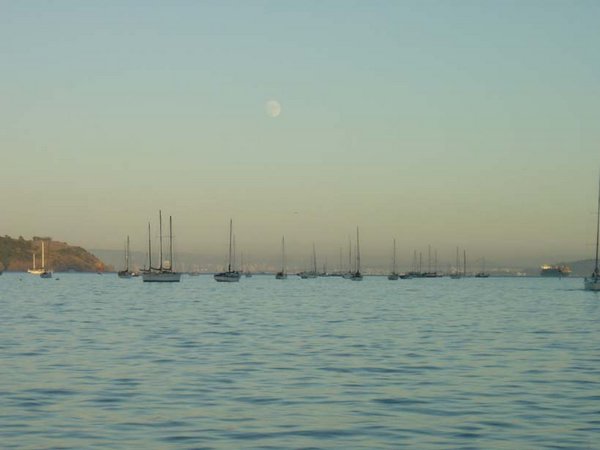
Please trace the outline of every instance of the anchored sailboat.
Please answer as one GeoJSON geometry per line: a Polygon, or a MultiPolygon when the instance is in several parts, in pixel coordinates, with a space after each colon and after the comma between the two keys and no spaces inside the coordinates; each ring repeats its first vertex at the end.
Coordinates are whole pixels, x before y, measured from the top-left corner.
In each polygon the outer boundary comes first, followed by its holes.
{"type": "Polygon", "coordinates": [[[125,269],[118,272],[118,277],[121,278],[131,278],[134,274],[129,269],[130,242],[129,237],[130,236],[127,236],[126,244],[125,249],[125,269]]]}
{"type": "Polygon", "coordinates": [[[173,257],[172,234],[172,218],[169,216],[169,223],[170,227],[169,232],[169,263],[168,267],[165,267],[163,261],[163,256],[162,215],[159,209],[159,267],[156,268],[152,266],[151,235],[150,222],[148,225],[148,246],[149,268],[142,273],[143,282],[180,282],[181,274],[173,271],[173,257]]]}
{"type": "MultiPolygon", "coordinates": [[[[44,241],[42,241],[42,272],[40,273],[40,277],[43,278],[52,278],[52,272],[53,271],[46,269],[45,262],[45,256],[44,241]]],[[[50,241],[49,244],[50,246],[50,241]]]]}
{"type": "Polygon", "coordinates": [[[489,277],[489,273],[485,271],[485,257],[482,257],[482,270],[475,275],[476,278],[487,278],[489,277]]]}
{"type": "Polygon", "coordinates": [[[282,280],[283,279],[287,279],[286,265],[285,256],[285,241],[283,236],[282,235],[281,248],[281,262],[282,266],[281,271],[279,271],[276,275],[276,279],[282,280]]]}
{"type": "Polygon", "coordinates": [[[42,246],[42,267],[36,267],[36,256],[35,251],[33,251],[32,256],[32,268],[28,269],[28,273],[35,275],[39,275],[44,272],[44,241],[41,242],[42,246]]]}
{"type": "Polygon", "coordinates": [[[233,236],[232,231],[232,219],[230,219],[229,247],[228,267],[227,271],[215,274],[214,279],[218,282],[238,282],[240,279],[240,272],[232,269],[232,240],[233,236]]]}
{"type": "Polygon", "coordinates": [[[33,261],[32,262],[32,268],[27,270],[29,274],[38,275],[42,278],[52,278],[52,272],[46,269],[45,262],[45,245],[43,239],[41,242],[41,254],[42,260],[41,267],[36,267],[36,259],[35,252],[33,252],[32,257],[33,261]]]}
{"type": "Polygon", "coordinates": [[[359,230],[357,226],[357,233],[356,254],[356,271],[351,275],[350,279],[354,281],[361,281],[363,278],[362,274],[360,271],[360,257],[359,236],[359,230]]]}
{"type": "Polygon", "coordinates": [[[317,270],[316,252],[315,248],[315,244],[313,242],[312,268],[312,269],[308,271],[304,271],[299,274],[302,279],[310,279],[317,278],[318,275],[317,270]]]}
{"type": "Polygon", "coordinates": [[[460,271],[459,266],[460,268],[459,257],[459,249],[457,246],[456,251],[456,264],[455,268],[453,272],[450,276],[452,279],[459,279],[463,277],[463,275],[460,271]]]}
{"type": "Polygon", "coordinates": [[[584,280],[584,286],[585,290],[596,291],[600,291],[600,280],[599,257],[599,249],[600,227],[600,178],[599,180],[598,204],[597,211],[597,224],[596,237],[595,260],[595,264],[594,269],[590,277],[586,277],[584,280]]]}

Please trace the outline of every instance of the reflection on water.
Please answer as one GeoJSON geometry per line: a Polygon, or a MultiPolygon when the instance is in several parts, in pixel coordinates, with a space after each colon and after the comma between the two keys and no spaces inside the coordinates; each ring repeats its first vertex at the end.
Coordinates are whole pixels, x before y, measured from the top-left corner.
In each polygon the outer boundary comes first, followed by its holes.
{"type": "Polygon", "coordinates": [[[216,283],[209,277],[187,277],[176,285],[151,285],[110,276],[60,274],[60,280],[44,280],[24,274],[4,274],[0,280],[0,436],[1,448],[365,448],[596,448],[600,421],[600,295],[580,290],[581,279],[420,279],[393,281],[377,276],[356,284],[338,278],[275,281],[274,277],[256,276],[233,285],[216,283]]]}

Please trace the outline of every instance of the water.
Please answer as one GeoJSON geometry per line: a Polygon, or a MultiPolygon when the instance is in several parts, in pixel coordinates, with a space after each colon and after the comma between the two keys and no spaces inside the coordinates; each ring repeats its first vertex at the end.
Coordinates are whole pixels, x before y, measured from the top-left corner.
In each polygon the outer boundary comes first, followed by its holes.
{"type": "Polygon", "coordinates": [[[122,280],[113,275],[58,274],[59,280],[43,280],[30,275],[6,273],[0,277],[0,447],[4,449],[97,448],[192,449],[284,448],[355,449],[415,448],[422,449],[481,449],[600,448],[600,294],[582,290],[582,279],[500,278],[478,279],[424,279],[389,281],[382,277],[368,277],[360,283],[334,278],[307,280],[255,276],[233,284],[216,283],[209,276],[184,277],[179,284],[143,284],[140,279],[122,280]]]}

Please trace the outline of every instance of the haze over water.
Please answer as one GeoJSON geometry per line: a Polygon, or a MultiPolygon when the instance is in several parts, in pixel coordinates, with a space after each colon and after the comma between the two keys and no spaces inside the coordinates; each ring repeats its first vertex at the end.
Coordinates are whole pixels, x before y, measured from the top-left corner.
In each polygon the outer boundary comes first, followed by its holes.
{"type": "Polygon", "coordinates": [[[487,449],[598,448],[600,377],[600,297],[582,290],[581,279],[501,278],[452,280],[448,278],[389,281],[383,277],[367,277],[360,283],[335,278],[278,280],[262,275],[223,286],[207,276],[184,277],[181,283],[160,285],[142,283],[140,279],[122,280],[113,275],[58,274],[59,280],[44,280],[30,275],[6,273],[0,277],[0,439],[3,448],[364,448],[483,448],[487,449]]]}

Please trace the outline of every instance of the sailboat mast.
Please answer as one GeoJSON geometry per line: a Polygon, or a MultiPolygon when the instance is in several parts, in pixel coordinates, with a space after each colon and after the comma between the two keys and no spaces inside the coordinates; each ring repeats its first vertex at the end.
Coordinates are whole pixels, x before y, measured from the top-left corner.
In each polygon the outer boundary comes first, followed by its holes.
{"type": "Polygon", "coordinates": [[[44,242],[42,239],[42,266],[41,268],[45,270],[45,255],[44,242]]]}
{"type": "Polygon", "coordinates": [[[317,267],[316,254],[315,245],[313,242],[313,271],[316,275],[317,271],[317,267]]]}
{"type": "Polygon", "coordinates": [[[160,209],[159,211],[159,255],[160,259],[159,264],[159,270],[163,270],[163,252],[162,231],[162,214],[160,209]]]}
{"type": "Polygon", "coordinates": [[[228,267],[228,272],[231,272],[231,268],[232,250],[232,219],[230,219],[230,227],[229,244],[229,248],[228,267]]]}
{"type": "Polygon", "coordinates": [[[431,245],[429,245],[428,248],[428,273],[432,272],[431,271],[431,245]]]}
{"type": "Polygon", "coordinates": [[[282,240],[281,249],[282,253],[281,257],[282,265],[282,273],[285,273],[285,243],[284,236],[282,236],[282,240]]]}
{"type": "Polygon", "coordinates": [[[466,250],[463,250],[463,274],[466,278],[466,250]]]}
{"type": "Polygon", "coordinates": [[[396,240],[394,237],[393,242],[393,273],[396,273],[396,240]]]}
{"type": "Polygon", "coordinates": [[[598,263],[599,257],[599,250],[600,228],[600,177],[599,179],[599,188],[598,197],[597,218],[597,226],[596,241],[595,262],[595,273],[597,274],[599,271],[599,267],[598,263]]]}
{"type": "Polygon", "coordinates": [[[360,270],[360,257],[359,238],[359,230],[357,226],[357,229],[357,266],[356,270],[359,274],[360,270]]]}
{"type": "Polygon", "coordinates": [[[348,240],[349,244],[349,262],[348,271],[351,272],[352,272],[353,267],[352,258],[352,250],[351,239],[350,236],[348,240]]]}
{"type": "Polygon", "coordinates": [[[233,271],[236,271],[237,264],[236,245],[236,237],[237,236],[233,235],[233,239],[232,254],[233,254],[232,265],[233,271]]]}
{"type": "Polygon", "coordinates": [[[151,270],[152,268],[151,257],[152,253],[151,246],[151,234],[150,221],[148,224],[148,261],[149,267],[148,265],[148,270],[151,270]]]}
{"type": "Polygon", "coordinates": [[[172,234],[172,216],[169,216],[169,228],[170,236],[169,234],[170,242],[169,240],[170,252],[169,260],[170,262],[170,270],[173,270],[173,253],[172,234]]]}
{"type": "Polygon", "coordinates": [[[129,271],[129,247],[130,245],[129,240],[129,236],[127,236],[126,247],[125,258],[125,262],[126,270],[129,271]]]}

